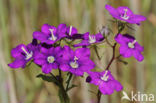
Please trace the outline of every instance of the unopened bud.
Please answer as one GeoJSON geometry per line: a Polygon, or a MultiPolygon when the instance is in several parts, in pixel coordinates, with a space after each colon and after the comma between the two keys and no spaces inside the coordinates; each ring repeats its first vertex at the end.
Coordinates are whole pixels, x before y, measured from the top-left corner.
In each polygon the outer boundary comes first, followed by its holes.
{"type": "Polygon", "coordinates": [[[105,37],[107,37],[111,32],[111,30],[107,27],[109,26],[103,26],[101,30],[100,31],[101,34],[105,37]]]}

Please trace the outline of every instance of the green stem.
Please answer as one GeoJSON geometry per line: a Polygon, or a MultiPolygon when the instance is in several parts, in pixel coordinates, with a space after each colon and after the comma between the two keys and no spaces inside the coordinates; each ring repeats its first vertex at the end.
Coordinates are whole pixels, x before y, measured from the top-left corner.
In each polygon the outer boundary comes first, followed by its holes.
{"type": "Polygon", "coordinates": [[[66,89],[66,93],[68,91],[70,82],[72,78],[72,73],[69,73],[69,75],[68,79],[66,83],[67,83],[66,89]]]}
{"type": "Polygon", "coordinates": [[[94,49],[97,56],[100,61],[101,59],[101,58],[98,52],[97,47],[98,46],[94,45],[94,49]]]}
{"type": "Polygon", "coordinates": [[[59,98],[61,103],[70,103],[70,100],[68,95],[62,83],[61,84],[59,87],[59,98]]]}
{"type": "Polygon", "coordinates": [[[63,79],[61,79],[63,77],[61,76],[61,71],[59,71],[59,76],[61,78],[57,79],[55,75],[52,74],[52,73],[50,73],[53,79],[54,78],[56,81],[58,85],[57,86],[59,87],[59,94],[58,95],[60,100],[60,103],[70,103],[70,100],[68,95],[63,85],[63,79]],[[59,80],[61,79],[62,81],[59,80]]]}

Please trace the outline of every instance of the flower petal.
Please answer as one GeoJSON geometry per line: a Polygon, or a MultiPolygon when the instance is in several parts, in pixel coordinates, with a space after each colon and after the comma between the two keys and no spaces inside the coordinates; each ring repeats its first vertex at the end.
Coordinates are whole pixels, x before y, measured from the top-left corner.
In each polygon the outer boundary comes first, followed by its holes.
{"type": "Polygon", "coordinates": [[[48,40],[48,38],[49,36],[44,33],[37,31],[36,30],[33,34],[33,38],[41,41],[42,42],[46,42],[44,41],[48,40]]]}
{"type": "Polygon", "coordinates": [[[147,18],[141,15],[135,15],[129,19],[128,22],[131,23],[136,24],[142,22],[140,21],[145,21],[146,19],[147,18]]]}
{"type": "Polygon", "coordinates": [[[144,60],[144,56],[137,50],[134,50],[133,52],[133,56],[140,62],[144,60]]]}
{"type": "Polygon", "coordinates": [[[119,15],[116,9],[109,5],[105,5],[106,10],[108,10],[110,14],[114,17],[118,17],[119,15]]]}
{"type": "Polygon", "coordinates": [[[45,65],[43,64],[47,63],[46,56],[40,53],[39,53],[35,55],[34,58],[34,62],[39,65],[45,65]]]}
{"type": "Polygon", "coordinates": [[[71,67],[67,64],[60,64],[60,69],[63,71],[68,71],[70,68],[71,67]]]}
{"type": "Polygon", "coordinates": [[[124,53],[122,53],[122,55],[123,57],[128,58],[132,56],[133,54],[133,49],[127,49],[127,51],[126,49],[124,53]]]}
{"type": "Polygon", "coordinates": [[[135,44],[135,48],[139,51],[141,52],[144,51],[144,47],[142,47],[137,41],[135,44]]]}
{"type": "Polygon", "coordinates": [[[113,87],[112,89],[108,83],[102,83],[99,85],[99,89],[102,93],[102,94],[106,95],[110,95],[114,92],[113,87]]]}
{"type": "MultiPolygon", "coordinates": [[[[78,31],[77,30],[75,27],[72,27],[71,32],[70,36],[74,36],[72,35],[77,34],[78,31]]],[[[68,28],[67,26],[67,34],[69,34],[70,32],[70,27],[71,29],[70,25],[68,28]]]]}
{"type": "Polygon", "coordinates": [[[50,73],[52,69],[52,65],[50,64],[44,64],[42,67],[42,72],[46,74],[49,74],[50,73]]]}
{"type": "Polygon", "coordinates": [[[23,59],[25,58],[16,58],[18,59],[14,60],[15,61],[7,65],[10,67],[13,68],[24,68],[25,67],[27,62],[23,59]]]}
{"type": "Polygon", "coordinates": [[[53,64],[52,62],[52,67],[53,69],[57,69],[58,67],[58,65],[55,61],[53,64]]]}
{"type": "Polygon", "coordinates": [[[75,56],[79,58],[81,58],[88,57],[89,59],[90,55],[90,49],[88,48],[79,48],[75,50],[75,56]]]}
{"type": "Polygon", "coordinates": [[[97,42],[99,42],[103,40],[104,40],[104,38],[102,34],[100,33],[99,33],[95,35],[96,37],[97,42]]]}
{"type": "Polygon", "coordinates": [[[78,68],[76,69],[69,69],[69,71],[73,74],[77,76],[83,76],[84,72],[82,71],[78,68]]]}
{"type": "Polygon", "coordinates": [[[11,53],[12,57],[17,58],[24,56],[23,54],[22,56],[22,52],[23,52],[21,48],[24,47],[25,48],[27,47],[23,44],[18,45],[15,49],[14,47],[11,51],[11,53]]]}

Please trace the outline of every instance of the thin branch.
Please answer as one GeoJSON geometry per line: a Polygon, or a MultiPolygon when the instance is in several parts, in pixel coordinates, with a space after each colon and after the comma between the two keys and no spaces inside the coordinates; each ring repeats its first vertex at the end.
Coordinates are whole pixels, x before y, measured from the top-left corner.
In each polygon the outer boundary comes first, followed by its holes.
{"type": "Polygon", "coordinates": [[[113,50],[113,55],[107,67],[106,66],[106,70],[108,70],[110,66],[115,59],[115,48],[117,44],[118,43],[114,43],[113,48],[112,46],[113,50]]]}
{"type": "Polygon", "coordinates": [[[100,103],[102,93],[101,93],[99,89],[97,95],[98,102],[96,103],[100,103]]]}
{"type": "Polygon", "coordinates": [[[109,42],[107,38],[106,39],[106,43],[111,47],[113,47],[113,45],[109,42]]]}

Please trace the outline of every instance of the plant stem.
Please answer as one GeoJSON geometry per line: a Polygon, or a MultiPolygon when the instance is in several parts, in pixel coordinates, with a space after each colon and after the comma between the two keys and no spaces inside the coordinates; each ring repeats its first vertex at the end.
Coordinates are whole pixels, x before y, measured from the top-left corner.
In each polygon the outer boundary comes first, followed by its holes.
{"type": "Polygon", "coordinates": [[[112,63],[115,59],[115,48],[117,44],[118,43],[114,43],[113,48],[112,46],[113,50],[113,55],[107,67],[106,66],[106,70],[109,70],[109,68],[112,63]]]}
{"type": "Polygon", "coordinates": [[[59,94],[60,102],[63,103],[70,103],[70,100],[68,95],[63,85],[63,83],[61,83],[61,85],[59,87],[59,94]]]}
{"type": "Polygon", "coordinates": [[[102,93],[101,93],[99,89],[97,95],[97,100],[98,102],[96,103],[100,103],[102,93]]]}
{"type": "MultiPolygon", "coordinates": [[[[101,94],[100,90],[98,90],[97,97],[97,103],[100,103],[102,92],[101,94]]],[[[101,60],[101,59],[96,46],[94,46],[94,49],[99,61],[101,60]]]]}
{"type": "Polygon", "coordinates": [[[109,42],[107,38],[105,39],[107,44],[111,47],[113,47],[113,45],[109,42]]]}
{"type": "Polygon", "coordinates": [[[98,46],[94,45],[94,48],[96,55],[97,56],[99,61],[101,60],[101,58],[98,52],[97,47],[98,46]]]}
{"type": "Polygon", "coordinates": [[[59,88],[59,94],[58,95],[61,103],[70,103],[70,100],[68,95],[63,85],[63,79],[60,78],[62,78],[61,74],[61,70],[59,70],[59,79],[55,78],[57,77],[51,73],[50,73],[53,79],[54,78],[55,79],[58,85],[57,85],[59,88]],[[61,80],[61,81],[60,82],[60,80],[61,80]]]}
{"type": "Polygon", "coordinates": [[[67,83],[66,89],[66,93],[68,91],[70,82],[72,78],[72,73],[69,73],[69,75],[68,79],[66,83],[67,83]]]}

